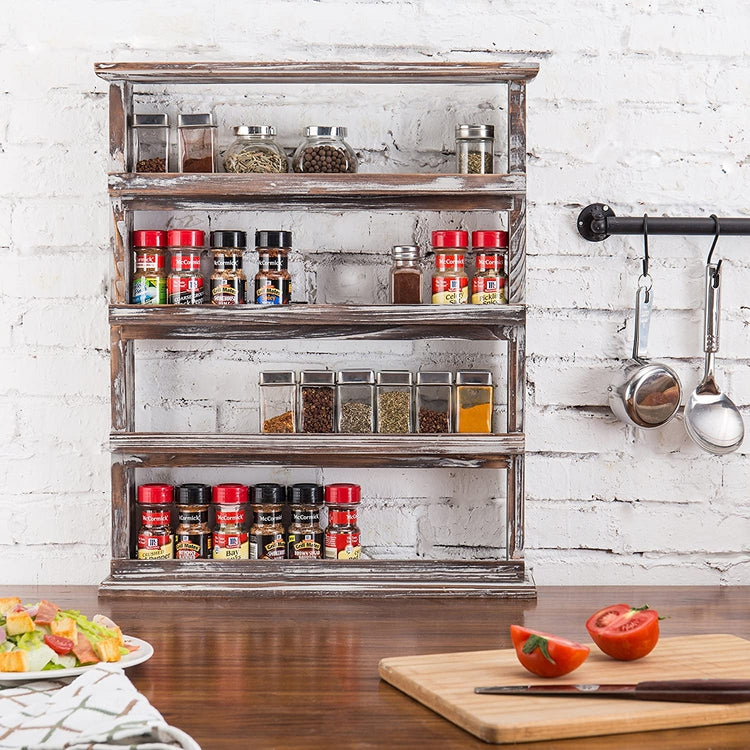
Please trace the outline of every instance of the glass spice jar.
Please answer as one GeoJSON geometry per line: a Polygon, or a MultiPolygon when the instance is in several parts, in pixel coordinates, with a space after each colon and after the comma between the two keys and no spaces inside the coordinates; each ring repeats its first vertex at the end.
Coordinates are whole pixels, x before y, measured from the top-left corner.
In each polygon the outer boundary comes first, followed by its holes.
{"type": "Polygon", "coordinates": [[[285,489],[281,485],[272,483],[261,483],[252,487],[254,522],[250,529],[250,540],[249,555],[250,559],[286,559],[286,541],[282,515],[285,496],[285,489]]]}
{"type": "Polygon", "coordinates": [[[461,433],[475,433],[488,434],[492,432],[493,393],[492,374],[487,371],[459,371],[456,375],[456,432],[461,433]]]}
{"type": "Polygon", "coordinates": [[[347,137],[347,128],[343,127],[317,126],[310,126],[305,129],[305,139],[297,148],[292,158],[293,172],[314,173],[355,173],[357,169],[357,160],[354,152],[344,139],[347,137]]]}
{"type": "Polygon", "coordinates": [[[338,408],[337,415],[337,431],[341,433],[360,434],[374,432],[374,390],[375,376],[373,370],[344,370],[337,373],[338,408]]]}
{"type": "Polygon", "coordinates": [[[249,554],[248,535],[246,525],[246,510],[248,499],[248,487],[244,485],[227,483],[218,485],[213,487],[213,503],[215,510],[215,526],[212,539],[213,543],[213,559],[229,560],[238,559],[248,559],[249,554]]]}
{"type": "Polygon", "coordinates": [[[471,300],[472,304],[507,304],[507,278],[504,259],[508,246],[508,232],[499,230],[472,231],[472,246],[475,253],[475,273],[471,282],[472,292],[471,300]]]}
{"type": "Polygon", "coordinates": [[[181,560],[211,559],[213,543],[212,534],[209,524],[209,510],[212,492],[210,486],[197,483],[187,483],[180,485],[177,489],[176,497],[177,527],[175,531],[175,558],[181,560]]]}
{"type": "Polygon", "coordinates": [[[204,304],[204,280],[201,271],[201,255],[205,239],[204,232],[200,230],[180,229],[175,229],[167,231],[167,242],[170,252],[171,272],[167,280],[167,296],[169,304],[187,305],[204,304]]]}
{"type": "Polygon", "coordinates": [[[260,390],[260,424],[262,433],[286,434],[295,432],[296,399],[296,376],[294,371],[272,371],[270,372],[261,372],[259,380],[260,390]]]}
{"type": "Polygon", "coordinates": [[[278,145],[274,139],[276,132],[272,126],[239,126],[234,128],[235,140],[226,151],[224,158],[224,170],[229,173],[284,173],[288,171],[288,161],[284,150],[278,145]]]}
{"type": "Polygon", "coordinates": [[[412,373],[408,371],[380,371],[377,377],[377,432],[383,434],[407,434],[413,432],[412,413],[412,373]]]}
{"type": "Polygon", "coordinates": [[[331,371],[301,371],[300,376],[300,412],[299,425],[301,433],[334,433],[336,425],[335,396],[335,373],[331,371]]]}
{"type": "Polygon", "coordinates": [[[390,300],[392,304],[422,304],[422,272],[419,264],[420,258],[419,247],[414,245],[397,245],[392,247],[392,266],[390,276],[390,300]]]}
{"type": "Polygon", "coordinates": [[[468,304],[468,294],[469,278],[464,270],[465,260],[465,255],[468,245],[468,231],[449,231],[439,230],[432,233],[432,244],[435,254],[435,271],[432,278],[432,304],[468,304]]]}
{"type": "Polygon", "coordinates": [[[457,173],[462,174],[492,174],[494,170],[493,162],[494,140],[494,126],[488,125],[464,125],[456,125],[455,131],[456,143],[457,173]]]}
{"type": "Polygon", "coordinates": [[[434,371],[417,372],[416,383],[416,395],[417,429],[418,433],[450,433],[452,424],[453,376],[452,372],[434,371]]]}
{"type": "Polygon", "coordinates": [[[170,485],[153,483],[139,486],[137,492],[137,502],[139,506],[140,522],[137,538],[137,560],[160,560],[173,558],[173,537],[171,527],[171,518],[174,488],[170,485]]]}
{"type": "Polygon", "coordinates": [[[132,244],[135,257],[132,285],[131,303],[141,305],[167,304],[167,288],[166,255],[167,233],[159,230],[137,230],[132,233],[132,244]]]}
{"type": "Polygon", "coordinates": [[[321,485],[310,483],[298,483],[289,488],[288,497],[291,514],[291,522],[287,532],[287,559],[321,559],[324,555],[324,533],[320,525],[320,509],[324,501],[324,491],[321,485]]]}
{"type": "Polygon", "coordinates": [[[215,171],[216,134],[216,127],[213,123],[213,115],[209,113],[203,114],[189,114],[179,113],[178,121],[179,171],[183,173],[211,173],[215,171]]]}
{"type": "Polygon", "coordinates": [[[342,483],[325,486],[325,500],[328,516],[328,524],[325,534],[325,559],[359,559],[361,555],[361,535],[358,523],[358,507],[361,501],[361,487],[355,484],[342,483]]]}
{"type": "MultiPolygon", "coordinates": [[[[288,270],[288,254],[292,244],[292,233],[288,231],[256,231],[255,240],[259,263],[259,270],[254,279],[254,299],[256,304],[265,305],[285,305],[291,302],[292,287],[291,276],[288,270]]],[[[246,298],[250,299],[249,290],[246,298]]]]}
{"type": "Polygon", "coordinates": [[[139,173],[164,173],[168,171],[169,137],[169,129],[168,114],[134,114],[132,119],[133,153],[133,171],[139,173]]]}
{"type": "Polygon", "coordinates": [[[211,305],[236,305],[245,303],[246,276],[243,270],[243,253],[246,247],[247,237],[245,231],[227,230],[217,230],[210,233],[209,241],[213,257],[213,265],[214,271],[210,278],[211,305]]]}

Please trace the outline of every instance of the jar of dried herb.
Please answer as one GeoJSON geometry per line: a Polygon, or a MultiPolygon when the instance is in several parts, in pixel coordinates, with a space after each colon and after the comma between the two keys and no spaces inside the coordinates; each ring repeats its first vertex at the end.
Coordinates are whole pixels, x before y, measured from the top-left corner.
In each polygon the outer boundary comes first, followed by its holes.
{"type": "Polygon", "coordinates": [[[310,173],[355,173],[357,169],[357,159],[354,152],[345,140],[347,136],[347,128],[343,127],[319,126],[310,126],[305,129],[305,139],[297,148],[292,158],[292,164],[294,172],[310,173]]]}
{"type": "Polygon", "coordinates": [[[335,398],[335,373],[331,371],[301,371],[300,376],[300,417],[299,422],[300,432],[307,433],[334,433],[336,425],[335,398]]]}
{"type": "Polygon", "coordinates": [[[140,173],[164,173],[168,171],[169,136],[169,126],[168,115],[163,113],[154,114],[134,114],[132,120],[133,150],[133,171],[140,173]]]}
{"type": "Polygon", "coordinates": [[[374,433],[374,391],[375,375],[372,370],[345,370],[337,373],[338,406],[337,419],[338,433],[374,433]]]}
{"type": "Polygon", "coordinates": [[[494,170],[493,162],[494,140],[494,126],[486,125],[457,125],[455,130],[456,142],[457,172],[461,174],[492,174],[494,170]]]}
{"type": "Polygon", "coordinates": [[[492,374],[487,371],[459,371],[456,375],[456,432],[461,433],[475,433],[488,434],[492,432],[493,393],[492,374]]]}
{"type": "Polygon", "coordinates": [[[295,433],[296,395],[296,376],[294,371],[272,371],[260,373],[260,407],[261,433],[295,433]]]}
{"type": "Polygon", "coordinates": [[[420,258],[419,247],[414,245],[397,245],[392,247],[392,265],[390,277],[391,304],[422,304],[422,272],[418,262],[420,258]]]}
{"type": "Polygon", "coordinates": [[[216,137],[216,127],[213,122],[213,115],[209,113],[203,114],[188,114],[180,113],[178,120],[179,171],[185,173],[211,173],[215,171],[216,137]]]}
{"type": "Polygon", "coordinates": [[[412,432],[412,373],[408,371],[380,371],[377,377],[377,432],[384,434],[407,434],[412,432]]]}
{"type": "Polygon", "coordinates": [[[275,141],[276,130],[271,126],[240,126],[233,128],[236,138],[226,151],[224,158],[224,170],[229,173],[284,173],[288,171],[288,162],[285,152],[275,141]]]}
{"type": "Polygon", "coordinates": [[[421,433],[450,433],[452,426],[453,373],[445,371],[423,371],[416,374],[416,389],[417,431],[421,433]]]}

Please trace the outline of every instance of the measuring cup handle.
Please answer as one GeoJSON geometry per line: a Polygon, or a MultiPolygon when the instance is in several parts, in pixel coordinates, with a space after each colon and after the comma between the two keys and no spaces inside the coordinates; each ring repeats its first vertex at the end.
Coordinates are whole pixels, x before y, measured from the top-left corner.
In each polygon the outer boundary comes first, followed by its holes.
{"type": "Polygon", "coordinates": [[[707,264],[705,278],[704,323],[704,353],[716,353],[719,348],[720,308],[720,294],[721,274],[717,274],[718,264],[707,264]]]}

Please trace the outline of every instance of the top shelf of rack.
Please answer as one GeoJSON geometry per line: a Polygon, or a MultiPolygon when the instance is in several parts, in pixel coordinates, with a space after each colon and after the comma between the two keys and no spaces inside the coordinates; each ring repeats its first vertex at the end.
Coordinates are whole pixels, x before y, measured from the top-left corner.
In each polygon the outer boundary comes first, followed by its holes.
{"type": "Polygon", "coordinates": [[[155,84],[166,83],[184,84],[225,83],[265,84],[272,83],[350,83],[481,84],[531,80],[538,74],[539,65],[535,62],[416,62],[394,63],[368,62],[334,62],[330,63],[310,62],[102,62],[94,64],[97,76],[110,81],[124,81],[155,84]]]}

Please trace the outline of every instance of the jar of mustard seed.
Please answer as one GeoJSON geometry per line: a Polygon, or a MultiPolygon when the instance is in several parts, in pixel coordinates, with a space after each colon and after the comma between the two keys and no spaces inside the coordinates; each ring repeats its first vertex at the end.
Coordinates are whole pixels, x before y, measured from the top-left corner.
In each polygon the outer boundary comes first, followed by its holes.
{"type": "Polygon", "coordinates": [[[248,489],[247,485],[227,483],[218,485],[213,487],[212,499],[215,510],[215,528],[213,534],[213,559],[229,560],[248,559],[249,550],[246,523],[246,511],[248,499],[248,489]]]}
{"type": "Polygon", "coordinates": [[[252,509],[254,513],[254,522],[250,529],[250,540],[249,555],[250,559],[286,559],[286,541],[282,515],[285,498],[285,488],[279,484],[271,483],[262,483],[252,486],[252,509]]]}
{"type": "Polygon", "coordinates": [[[209,240],[213,258],[213,273],[210,278],[210,286],[211,304],[224,306],[244,304],[246,300],[245,296],[246,278],[243,268],[243,254],[248,240],[245,231],[227,230],[211,231],[209,240]]]}
{"type": "Polygon", "coordinates": [[[287,559],[322,559],[324,555],[324,532],[320,525],[320,510],[324,501],[324,491],[322,486],[312,483],[298,483],[289,488],[288,499],[291,511],[291,522],[287,534],[287,559]]]}
{"type": "Polygon", "coordinates": [[[212,533],[209,526],[209,508],[211,501],[211,487],[205,484],[193,483],[187,483],[178,486],[175,500],[178,526],[175,531],[175,558],[181,560],[211,559],[213,546],[212,533]]]}
{"type": "MultiPolygon", "coordinates": [[[[261,305],[286,305],[291,302],[292,286],[291,276],[288,270],[288,254],[292,244],[292,233],[288,231],[256,231],[255,237],[256,249],[258,254],[259,270],[254,279],[254,303],[261,305]]],[[[252,298],[248,290],[247,299],[252,298]]]]}
{"type": "Polygon", "coordinates": [[[137,492],[137,500],[139,508],[140,522],[137,539],[137,560],[160,560],[173,558],[173,537],[171,527],[172,504],[174,497],[174,489],[172,485],[152,483],[139,486],[137,492]]]}
{"type": "Polygon", "coordinates": [[[131,303],[141,305],[167,304],[167,283],[166,260],[167,232],[158,230],[139,230],[132,233],[132,246],[135,257],[132,281],[132,290],[131,303]]]}

